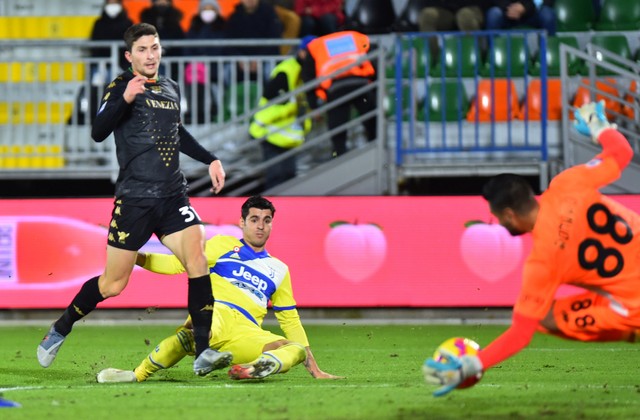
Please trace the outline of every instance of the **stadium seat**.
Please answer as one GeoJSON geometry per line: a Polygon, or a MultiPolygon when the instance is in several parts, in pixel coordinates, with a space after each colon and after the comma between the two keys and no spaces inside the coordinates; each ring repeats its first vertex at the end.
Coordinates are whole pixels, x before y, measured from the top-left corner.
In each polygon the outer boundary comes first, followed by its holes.
{"type": "Polygon", "coordinates": [[[598,20],[595,25],[595,29],[599,31],[634,30],[640,29],[640,2],[633,0],[604,0],[603,2],[598,20]]]}
{"type": "Polygon", "coordinates": [[[592,30],[596,16],[591,0],[556,0],[554,7],[557,19],[557,30],[560,32],[569,32],[573,31],[578,32],[592,30]]]}
{"type": "Polygon", "coordinates": [[[472,122],[489,122],[493,121],[500,122],[509,121],[520,115],[518,93],[514,82],[510,79],[486,79],[479,81],[476,94],[471,103],[470,109],[467,114],[467,121],[472,122]]]}
{"type": "Polygon", "coordinates": [[[525,75],[530,67],[532,67],[531,52],[528,48],[523,37],[504,35],[502,36],[492,36],[490,39],[490,46],[488,54],[481,72],[482,76],[505,77],[520,77],[525,75]]]}
{"type": "Polygon", "coordinates": [[[365,34],[383,34],[391,32],[395,19],[395,13],[393,7],[392,0],[360,0],[357,5],[345,28],[359,31],[365,34]]]}
{"type": "Polygon", "coordinates": [[[418,25],[418,19],[421,10],[429,5],[430,0],[408,0],[403,10],[400,11],[396,20],[393,25],[394,31],[401,32],[416,32],[419,30],[418,25]]]}
{"type": "MultiPolygon", "coordinates": [[[[612,98],[619,98],[619,92],[616,80],[612,78],[606,78],[604,79],[596,80],[594,87],[591,89],[583,85],[590,85],[590,79],[583,79],[581,84],[576,91],[573,102],[573,107],[578,108],[587,102],[604,100],[608,118],[614,119],[621,113],[622,107],[620,101],[612,98]],[[593,97],[592,96],[592,91],[595,91],[593,97]]],[[[573,114],[570,114],[570,118],[573,119],[573,114]]]]}
{"type": "Polygon", "coordinates": [[[425,38],[416,37],[403,40],[403,77],[409,77],[410,70],[411,68],[413,78],[414,77],[422,78],[426,76],[431,65],[430,51],[429,50],[425,38]]]}
{"type": "Polygon", "coordinates": [[[448,81],[442,82],[436,81],[429,85],[424,105],[426,116],[430,121],[459,121],[465,118],[469,105],[469,99],[464,84],[453,81],[448,81]]]}
{"type": "Polygon", "coordinates": [[[638,85],[636,80],[632,80],[629,86],[628,90],[624,95],[624,103],[622,107],[622,113],[626,116],[631,119],[635,119],[635,110],[640,104],[640,93],[638,90],[638,85]]]}
{"type": "MultiPolygon", "coordinates": [[[[560,76],[560,45],[563,44],[579,49],[578,41],[576,37],[571,35],[564,35],[562,36],[551,36],[547,37],[546,49],[547,71],[547,76],[560,76]]],[[[570,54],[568,65],[568,75],[575,75],[584,71],[584,61],[570,54]]],[[[534,76],[540,76],[541,72],[541,66],[539,53],[535,56],[529,73],[534,76]]]]}
{"type": "Polygon", "coordinates": [[[236,83],[236,94],[233,98],[232,91],[229,87],[225,93],[226,110],[230,116],[240,116],[258,107],[259,99],[260,99],[259,94],[258,83],[252,81],[246,84],[244,81],[236,83]],[[248,104],[245,104],[245,97],[248,97],[248,104]]]}
{"type": "MultiPolygon", "coordinates": [[[[628,60],[632,60],[633,59],[628,41],[625,35],[611,34],[613,35],[596,34],[591,38],[590,43],[628,60]]],[[[611,75],[613,72],[598,66],[596,75],[611,75]]],[[[612,61],[604,59],[603,61],[612,61]]]]}
{"type": "MultiPolygon", "coordinates": [[[[424,120],[423,98],[418,97],[415,89],[411,89],[407,84],[402,89],[402,121],[411,121],[412,111],[414,115],[414,119],[419,120],[424,120]],[[410,105],[413,101],[413,106],[410,105]]],[[[395,88],[388,89],[388,95],[387,97],[388,105],[384,107],[387,109],[387,115],[392,118],[395,118],[399,95],[395,95],[395,88]]]]}
{"type": "MultiPolygon", "coordinates": [[[[540,79],[533,79],[529,84],[527,90],[526,99],[520,112],[519,118],[523,120],[540,120],[543,106],[541,93],[542,83],[540,79]]],[[[560,79],[548,79],[546,84],[547,88],[547,120],[560,120],[562,117],[562,87],[560,79]]]]}
{"type": "Polygon", "coordinates": [[[472,37],[461,36],[452,36],[444,38],[443,47],[438,56],[434,58],[434,64],[432,65],[430,73],[432,77],[473,77],[481,70],[481,54],[480,47],[476,39],[472,37]]]}

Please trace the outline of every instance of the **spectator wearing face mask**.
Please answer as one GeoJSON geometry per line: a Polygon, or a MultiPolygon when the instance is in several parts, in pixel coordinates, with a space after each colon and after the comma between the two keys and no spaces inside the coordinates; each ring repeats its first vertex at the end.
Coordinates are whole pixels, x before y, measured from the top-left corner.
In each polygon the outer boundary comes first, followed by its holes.
{"type": "Polygon", "coordinates": [[[125,48],[122,42],[122,35],[133,23],[128,17],[121,0],[106,0],[101,15],[95,22],[90,35],[90,41],[113,41],[118,43],[118,63],[119,69],[111,70],[111,50],[110,46],[92,47],[88,50],[90,57],[101,59],[99,63],[93,61],[90,65],[88,83],[83,84],[78,90],[74,109],[67,123],[82,125],[92,123],[102,97],[105,84],[112,80],[113,76],[128,68],[129,64],[124,56],[125,48]]]}
{"type": "MultiPolygon", "coordinates": [[[[120,41],[122,40],[122,35],[133,23],[129,18],[122,4],[122,0],[106,0],[103,9],[101,16],[97,19],[93,26],[90,38],[91,41],[120,41]]],[[[105,47],[90,48],[90,57],[110,57],[111,53],[109,48],[105,47]]],[[[125,70],[129,66],[124,56],[124,47],[120,47],[118,55],[120,69],[114,73],[118,73],[121,70],[125,70]]],[[[107,76],[104,80],[111,79],[107,76]]]]}
{"type": "MultiPolygon", "coordinates": [[[[225,29],[226,21],[221,15],[220,10],[220,6],[217,0],[201,0],[199,4],[199,13],[193,16],[190,26],[186,34],[186,39],[197,40],[219,40],[225,37],[225,29]]],[[[217,56],[224,55],[223,47],[217,46],[195,46],[185,48],[185,55],[192,56],[217,56]]]]}

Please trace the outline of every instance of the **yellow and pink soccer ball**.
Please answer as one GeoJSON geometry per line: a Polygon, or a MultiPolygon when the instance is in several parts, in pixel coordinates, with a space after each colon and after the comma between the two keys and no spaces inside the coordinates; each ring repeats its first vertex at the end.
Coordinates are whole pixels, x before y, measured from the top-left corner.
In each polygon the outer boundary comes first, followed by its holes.
{"type": "MultiPolygon", "coordinates": [[[[438,346],[432,357],[435,361],[442,362],[447,362],[447,354],[452,354],[455,356],[459,357],[467,355],[473,356],[477,355],[480,350],[480,345],[476,342],[468,338],[460,337],[454,337],[449,339],[448,339],[438,346]]],[[[466,379],[455,388],[459,389],[468,388],[478,383],[482,376],[482,374],[477,375],[466,379]]]]}

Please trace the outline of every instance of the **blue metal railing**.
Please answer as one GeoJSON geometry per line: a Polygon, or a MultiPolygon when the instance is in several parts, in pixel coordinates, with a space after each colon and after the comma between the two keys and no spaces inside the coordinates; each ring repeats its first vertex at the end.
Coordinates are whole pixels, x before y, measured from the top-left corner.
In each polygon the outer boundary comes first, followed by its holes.
{"type": "Polygon", "coordinates": [[[506,152],[511,156],[534,156],[541,161],[547,161],[547,111],[546,32],[529,30],[501,31],[417,33],[397,34],[395,42],[395,68],[393,96],[391,100],[395,101],[396,165],[404,165],[410,157],[417,158],[449,152],[465,152],[465,158],[476,152],[485,156],[493,152],[506,152]],[[539,118],[531,119],[528,88],[531,80],[540,78],[539,118]],[[539,60],[540,76],[529,75],[534,60],[539,60]],[[487,96],[478,96],[482,88],[487,96]]]}

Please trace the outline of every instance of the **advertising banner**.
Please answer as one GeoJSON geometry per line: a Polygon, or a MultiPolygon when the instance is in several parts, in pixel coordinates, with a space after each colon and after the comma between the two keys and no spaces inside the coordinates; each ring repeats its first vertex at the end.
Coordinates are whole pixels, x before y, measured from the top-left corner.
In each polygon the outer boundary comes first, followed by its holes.
{"type": "MultiPolygon", "coordinates": [[[[492,220],[486,203],[481,197],[276,197],[272,200],[276,208],[272,234],[266,249],[289,266],[298,307],[387,307],[512,306],[519,289],[521,266],[531,246],[529,235],[514,238],[492,220]]],[[[65,308],[86,280],[101,273],[104,269],[107,229],[113,204],[113,199],[34,199],[0,200],[0,309],[34,308],[65,308]]],[[[104,308],[185,307],[187,298],[187,274],[170,276],[151,273],[136,266],[125,292],[100,304],[104,308]]],[[[193,206],[205,222],[208,237],[219,233],[239,236],[240,207],[245,198],[192,198],[193,206]]],[[[640,209],[640,197],[619,195],[617,199],[632,208],[640,209]]],[[[155,237],[142,250],[170,253],[155,237]]]]}

